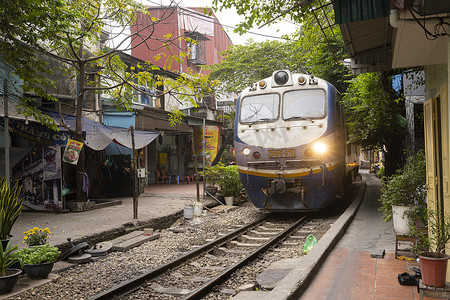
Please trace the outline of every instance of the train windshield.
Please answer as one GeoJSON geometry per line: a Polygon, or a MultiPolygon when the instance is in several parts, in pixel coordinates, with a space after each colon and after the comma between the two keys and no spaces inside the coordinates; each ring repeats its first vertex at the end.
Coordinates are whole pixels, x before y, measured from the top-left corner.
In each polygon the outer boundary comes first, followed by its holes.
{"type": "Polygon", "coordinates": [[[240,118],[241,123],[247,123],[262,122],[273,121],[278,118],[278,114],[280,98],[279,94],[266,94],[262,95],[248,96],[242,99],[240,118]]]}
{"type": "Polygon", "coordinates": [[[286,92],[283,97],[283,119],[315,119],[324,118],[326,114],[325,112],[326,96],[325,91],[321,89],[315,89],[313,90],[298,90],[294,91],[286,92]]]}

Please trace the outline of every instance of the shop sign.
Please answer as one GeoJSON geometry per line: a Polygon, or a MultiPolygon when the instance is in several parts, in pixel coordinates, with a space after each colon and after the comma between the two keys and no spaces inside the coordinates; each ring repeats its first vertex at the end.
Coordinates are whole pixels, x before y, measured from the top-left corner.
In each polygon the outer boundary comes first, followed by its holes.
{"type": "Polygon", "coordinates": [[[63,159],[64,162],[76,165],[78,161],[83,144],[82,142],[74,141],[76,140],[69,139],[66,146],[64,154],[63,159]]]}
{"type": "MultiPolygon", "coordinates": [[[[220,126],[205,126],[205,134],[204,138],[205,144],[205,153],[206,161],[209,165],[214,160],[218,152],[220,135],[220,126]]],[[[203,152],[203,147],[202,143],[203,139],[203,126],[194,126],[194,151],[197,156],[201,157],[203,152]]]]}
{"type": "Polygon", "coordinates": [[[55,131],[38,123],[30,122],[27,125],[25,121],[14,119],[9,119],[9,130],[14,133],[26,139],[37,142],[44,145],[49,146],[64,146],[67,144],[67,140],[71,137],[70,133],[66,131],[55,131]]]}

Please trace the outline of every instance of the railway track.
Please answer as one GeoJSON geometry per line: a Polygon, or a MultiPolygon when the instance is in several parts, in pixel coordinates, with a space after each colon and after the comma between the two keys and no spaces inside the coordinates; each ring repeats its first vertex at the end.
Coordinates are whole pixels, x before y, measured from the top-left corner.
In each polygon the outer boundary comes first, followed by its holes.
{"type": "Polygon", "coordinates": [[[301,227],[305,225],[307,217],[289,221],[268,220],[267,216],[241,227],[175,259],[142,274],[130,280],[125,281],[110,289],[90,298],[92,300],[98,300],[118,298],[136,292],[143,286],[139,293],[146,293],[173,296],[185,299],[199,299],[212,291],[213,287],[225,282],[233,273],[255,259],[270,248],[283,244],[288,247],[291,245],[298,246],[307,235],[295,232],[302,232],[301,227]],[[169,283],[170,287],[164,287],[169,283]]]}

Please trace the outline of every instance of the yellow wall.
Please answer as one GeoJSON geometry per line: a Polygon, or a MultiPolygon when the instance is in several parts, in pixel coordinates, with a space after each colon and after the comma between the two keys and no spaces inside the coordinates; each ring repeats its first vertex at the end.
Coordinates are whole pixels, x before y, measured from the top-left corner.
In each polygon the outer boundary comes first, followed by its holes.
{"type": "MultiPolygon", "coordinates": [[[[433,90],[437,92],[425,102],[424,107],[425,141],[425,149],[427,169],[427,189],[428,209],[436,209],[441,202],[445,214],[450,215],[449,180],[450,174],[450,165],[449,161],[450,153],[449,126],[448,83],[443,83],[439,92],[434,85],[433,90]]],[[[447,269],[447,281],[450,281],[450,263],[447,269]]],[[[446,254],[450,254],[450,248],[447,244],[446,254]]]]}

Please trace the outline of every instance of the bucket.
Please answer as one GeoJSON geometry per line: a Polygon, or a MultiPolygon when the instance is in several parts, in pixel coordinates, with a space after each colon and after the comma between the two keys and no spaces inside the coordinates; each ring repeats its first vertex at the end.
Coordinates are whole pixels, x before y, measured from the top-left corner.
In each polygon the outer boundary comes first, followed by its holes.
{"type": "Polygon", "coordinates": [[[191,219],[193,218],[194,210],[194,206],[191,204],[185,204],[184,209],[184,218],[187,219],[191,219]]]}
{"type": "Polygon", "coordinates": [[[197,216],[201,216],[202,214],[203,208],[203,204],[198,202],[196,202],[194,206],[194,215],[197,216]]]}
{"type": "Polygon", "coordinates": [[[225,202],[227,206],[233,206],[234,198],[233,196],[229,197],[223,197],[225,198],[225,202]]]}

